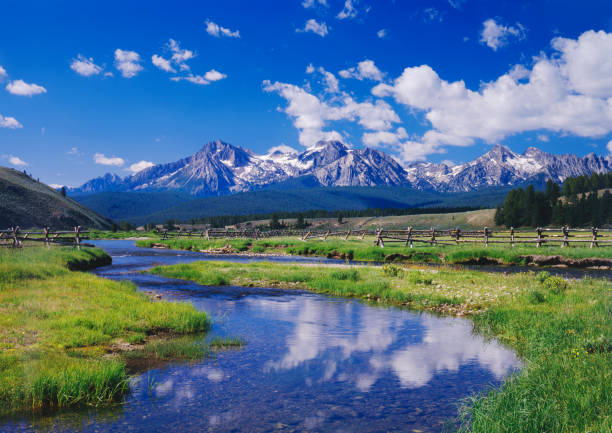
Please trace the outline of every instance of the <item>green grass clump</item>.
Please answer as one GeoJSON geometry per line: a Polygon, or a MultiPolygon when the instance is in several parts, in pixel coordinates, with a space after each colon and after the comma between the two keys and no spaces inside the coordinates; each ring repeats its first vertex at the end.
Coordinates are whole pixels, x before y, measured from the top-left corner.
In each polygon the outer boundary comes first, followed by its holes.
{"type": "Polygon", "coordinates": [[[525,363],[521,372],[507,380],[502,386],[467,400],[461,410],[461,431],[495,433],[526,432],[609,432],[612,424],[612,284],[605,280],[586,279],[570,283],[546,274],[525,273],[508,275],[442,268],[432,270],[386,265],[382,267],[363,267],[358,270],[359,280],[352,280],[351,268],[260,263],[195,262],[190,264],[155,268],[154,273],[175,278],[188,278],[197,282],[209,281],[211,273],[222,275],[236,285],[308,289],[329,295],[358,297],[389,304],[406,305],[410,308],[470,316],[479,332],[497,339],[516,350],[525,363]]]}
{"type": "Polygon", "coordinates": [[[110,263],[110,257],[99,249],[62,247],[44,248],[33,247],[0,251],[0,415],[19,410],[33,410],[83,404],[96,405],[105,404],[120,397],[127,389],[125,364],[120,355],[112,355],[114,343],[122,341],[140,345],[148,336],[160,333],[184,334],[205,331],[210,325],[206,314],[195,310],[192,305],[183,303],[151,302],[147,296],[138,292],[133,284],[102,279],[92,274],[70,271],[69,268],[85,269],[100,263],[110,263]]]}

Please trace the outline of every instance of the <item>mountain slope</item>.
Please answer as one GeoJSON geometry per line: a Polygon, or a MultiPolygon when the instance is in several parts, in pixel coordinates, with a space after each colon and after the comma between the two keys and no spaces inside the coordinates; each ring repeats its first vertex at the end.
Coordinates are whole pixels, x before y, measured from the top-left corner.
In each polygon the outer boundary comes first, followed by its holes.
{"type": "Polygon", "coordinates": [[[157,165],[125,178],[110,174],[92,180],[71,191],[79,193],[110,192],[114,191],[135,192],[167,191],[182,192],[201,197],[216,196],[261,189],[280,184],[307,182],[312,186],[330,187],[335,186],[353,187],[370,186],[399,186],[442,192],[461,192],[478,190],[484,187],[513,186],[530,182],[542,182],[548,179],[563,182],[567,177],[612,171],[612,157],[598,156],[592,153],[582,158],[575,155],[553,155],[531,147],[522,154],[518,154],[503,146],[497,145],[488,152],[472,161],[454,166],[424,162],[413,163],[404,168],[388,154],[374,149],[351,149],[339,141],[324,141],[300,154],[278,151],[265,155],[257,155],[250,151],[218,140],[207,144],[193,155],[175,162],[157,165]]]}
{"type": "Polygon", "coordinates": [[[110,228],[113,223],[83,205],[68,197],[64,197],[57,191],[33,179],[19,171],[4,167],[0,167],[0,227],[4,229],[15,226],[24,228],[48,226],[54,229],[72,228],[77,225],[87,228],[110,228]]]}

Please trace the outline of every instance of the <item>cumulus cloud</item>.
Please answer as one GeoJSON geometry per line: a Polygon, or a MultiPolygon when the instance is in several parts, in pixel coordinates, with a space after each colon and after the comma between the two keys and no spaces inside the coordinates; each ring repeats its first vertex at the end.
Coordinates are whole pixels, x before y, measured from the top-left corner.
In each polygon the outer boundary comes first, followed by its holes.
{"type": "Polygon", "coordinates": [[[22,128],[22,125],[13,117],[7,117],[0,115],[0,128],[16,129],[21,128],[22,128]]]}
{"type": "Polygon", "coordinates": [[[324,37],[328,34],[329,30],[325,22],[319,23],[314,19],[310,19],[306,21],[304,28],[296,29],[296,32],[311,32],[320,36],[324,37]]]}
{"type": "Polygon", "coordinates": [[[195,84],[202,85],[207,85],[212,82],[222,80],[228,76],[213,69],[204,74],[203,76],[199,75],[190,74],[186,76],[178,77],[172,77],[171,80],[176,82],[184,80],[195,84]]]}
{"type": "Polygon", "coordinates": [[[160,69],[166,72],[171,72],[173,73],[177,71],[172,67],[172,66],[169,60],[166,59],[156,54],[154,54],[151,59],[153,64],[154,65],[160,69]]]}
{"type": "Polygon", "coordinates": [[[226,37],[236,38],[240,38],[240,34],[238,30],[232,32],[230,29],[222,27],[210,20],[206,20],[206,32],[211,35],[219,38],[223,36],[226,37]]]}
{"type": "Polygon", "coordinates": [[[188,70],[189,68],[185,62],[196,56],[193,51],[185,49],[181,49],[178,42],[172,39],[170,39],[168,43],[168,47],[172,53],[172,61],[179,66],[180,70],[188,70]]]}
{"type": "Polygon", "coordinates": [[[608,152],[612,155],[612,140],[610,140],[607,144],[607,148],[608,152]]]}
{"type": "Polygon", "coordinates": [[[340,76],[344,78],[355,78],[359,80],[367,79],[377,81],[383,81],[383,73],[376,67],[375,63],[371,60],[365,60],[358,63],[357,67],[353,67],[346,70],[341,70],[339,73],[340,76]]]}
{"type": "Polygon", "coordinates": [[[314,8],[316,5],[317,4],[324,6],[328,6],[327,0],[305,0],[302,2],[302,6],[307,9],[310,8],[314,8]]]}
{"type": "Polygon", "coordinates": [[[404,160],[422,159],[428,154],[443,151],[444,146],[470,146],[477,138],[492,143],[514,134],[529,131],[546,130],[584,137],[598,137],[612,132],[612,98],[610,93],[608,64],[612,54],[612,46],[609,42],[611,35],[602,31],[587,31],[576,40],[553,40],[552,46],[558,51],[553,57],[538,57],[530,71],[522,66],[512,68],[509,72],[490,82],[482,84],[478,90],[469,90],[463,81],[448,82],[440,78],[432,68],[426,65],[406,68],[392,85],[380,84],[371,89],[374,95],[379,97],[392,96],[398,103],[422,112],[433,128],[417,140],[405,142],[400,150],[404,160]],[[593,81],[585,82],[583,76],[587,76],[593,81]],[[582,61],[589,56],[589,62],[582,61]]]}
{"type": "Polygon", "coordinates": [[[317,71],[322,75],[325,84],[326,90],[330,93],[339,93],[339,84],[338,80],[333,73],[327,71],[322,67],[316,68],[311,64],[307,66],[306,72],[311,74],[317,71]]]}
{"type": "Polygon", "coordinates": [[[344,6],[342,10],[336,15],[336,18],[341,19],[351,19],[357,16],[358,11],[357,10],[355,6],[358,2],[358,0],[345,0],[344,6]]]}
{"type": "Polygon", "coordinates": [[[151,167],[155,165],[153,162],[142,160],[129,166],[129,171],[130,171],[134,174],[139,172],[147,168],[151,167]]]}
{"type": "Polygon", "coordinates": [[[94,63],[93,58],[86,58],[80,54],[79,54],[76,59],[73,59],[70,65],[70,68],[79,75],[89,77],[87,76],[97,75],[102,72],[103,68],[99,66],[94,63]]]}
{"type": "Polygon", "coordinates": [[[48,91],[43,87],[36,84],[31,84],[27,83],[20,79],[12,81],[7,84],[6,89],[11,94],[30,97],[37,94],[45,93],[48,91]]]}
{"type": "Polygon", "coordinates": [[[0,67],[0,81],[2,81],[9,77],[5,69],[1,66],[0,67]]]}
{"type": "Polygon", "coordinates": [[[284,144],[279,145],[271,147],[266,154],[270,155],[276,152],[279,152],[287,154],[293,154],[295,155],[299,153],[296,149],[291,147],[284,144]]]}
{"type": "Polygon", "coordinates": [[[480,42],[487,45],[495,51],[508,43],[510,39],[515,38],[520,40],[525,38],[525,28],[518,22],[515,27],[511,26],[506,26],[499,24],[493,19],[489,19],[483,22],[483,28],[481,32],[481,37],[480,42]]]}
{"type": "Polygon", "coordinates": [[[336,130],[324,130],[330,122],[343,120],[356,122],[366,130],[387,130],[400,121],[399,117],[387,102],[382,100],[359,102],[355,101],[350,95],[344,92],[334,95],[331,101],[324,101],[315,95],[300,87],[292,84],[278,82],[272,83],[266,80],[263,84],[265,91],[276,93],[287,101],[289,106],[280,109],[293,119],[294,125],[299,131],[299,143],[306,147],[311,147],[321,140],[342,140],[342,135],[336,130]]]}
{"type": "Polygon", "coordinates": [[[387,35],[387,29],[382,29],[377,32],[377,37],[382,39],[386,37],[387,35]]]}
{"type": "Polygon", "coordinates": [[[118,157],[108,157],[101,153],[95,153],[93,159],[96,164],[111,166],[123,166],[125,162],[122,158],[118,157]]]}
{"type": "Polygon", "coordinates": [[[9,155],[9,157],[8,159],[10,164],[14,166],[27,166],[30,165],[18,157],[17,156],[9,155]]]}
{"type": "Polygon", "coordinates": [[[144,69],[140,64],[141,60],[140,56],[137,52],[118,49],[116,49],[114,54],[115,60],[115,66],[121,73],[123,77],[127,78],[131,78],[135,76],[144,69]]]}

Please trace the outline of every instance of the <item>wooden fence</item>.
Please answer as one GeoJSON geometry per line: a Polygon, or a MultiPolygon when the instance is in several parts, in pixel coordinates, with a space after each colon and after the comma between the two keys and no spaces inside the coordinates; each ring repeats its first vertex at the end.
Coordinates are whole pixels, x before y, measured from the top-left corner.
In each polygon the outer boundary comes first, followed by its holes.
{"type": "Polygon", "coordinates": [[[590,229],[573,229],[566,226],[561,228],[511,229],[490,229],[486,226],[481,230],[441,229],[417,230],[409,227],[405,230],[338,230],[334,231],[298,230],[275,230],[263,231],[256,229],[235,230],[223,229],[212,229],[196,231],[179,229],[176,233],[165,230],[158,230],[162,239],[188,237],[204,238],[208,240],[215,239],[250,238],[255,239],[279,237],[298,237],[304,241],[311,239],[319,239],[326,240],[331,237],[337,237],[347,240],[352,237],[363,240],[367,236],[375,238],[375,244],[384,249],[385,243],[402,243],[407,247],[412,248],[415,244],[430,245],[456,245],[476,243],[486,246],[490,244],[505,244],[513,247],[517,244],[530,244],[539,247],[546,244],[567,247],[571,245],[596,247],[612,246],[612,229],[602,229],[594,227],[590,229]]]}
{"type": "Polygon", "coordinates": [[[19,226],[0,231],[0,246],[21,247],[24,241],[33,242],[41,242],[47,245],[55,244],[68,245],[74,245],[79,246],[82,240],[89,239],[86,235],[90,232],[81,228],[81,226],[77,226],[71,231],[53,231],[48,226],[39,231],[22,231],[19,226]]]}

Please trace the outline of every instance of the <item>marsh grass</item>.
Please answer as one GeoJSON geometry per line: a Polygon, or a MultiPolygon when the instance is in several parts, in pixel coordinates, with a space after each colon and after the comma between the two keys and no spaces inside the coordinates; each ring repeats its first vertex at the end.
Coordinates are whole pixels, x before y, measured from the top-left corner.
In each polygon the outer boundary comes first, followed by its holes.
{"type": "Polygon", "coordinates": [[[151,302],[148,297],[138,292],[131,283],[106,280],[88,273],[70,271],[69,268],[82,269],[109,262],[111,258],[99,249],[60,247],[47,248],[43,247],[0,251],[0,415],[19,410],[33,410],[82,404],[97,405],[106,404],[120,397],[127,389],[125,364],[121,356],[109,354],[111,346],[118,341],[143,342],[147,336],[163,332],[182,334],[206,331],[209,326],[209,320],[205,313],[196,311],[192,305],[183,303],[151,302]]]}
{"type": "Polygon", "coordinates": [[[397,266],[346,268],[263,263],[194,262],[189,264],[154,268],[151,272],[173,278],[187,278],[202,284],[209,284],[217,274],[232,284],[248,286],[300,288],[338,296],[353,296],[384,303],[406,305],[412,308],[455,314],[469,314],[478,332],[493,337],[517,351],[525,362],[521,372],[511,377],[500,387],[466,399],[460,411],[460,430],[486,433],[535,432],[612,432],[612,284],[605,280],[586,279],[570,282],[545,274],[525,273],[508,275],[440,268],[433,270],[397,266]]]}
{"type": "Polygon", "coordinates": [[[534,255],[558,255],[573,259],[596,258],[612,258],[612,248],[608,247],[597,248],[577,247],[561,248],[557,246],[544,246],[540,248],[533,246],[519,246],[512,248],[493,244],[487,247],[480,245],[467,245],[425,246],[417,244],[412,249],[400,244],[387,244],[384,249],[376,246],[372,238],[345,240],[331,237],[327,241],[319,240],[302,241],[296,238],[287,238],[271,239],[219,239],[209,240],[198,238],[187,238],[163,240],[146,240],[136,241],[138,246],[149,247],[156,243],[161,243],[171,248],[197,251],[221,248],[228,245],[238,252],[270,253],[347,259],[361,261],[394,261],[416,263],[468,263],[482,259],[488,259],[510,265],[525,265],[525,256],[534,255]]]}

